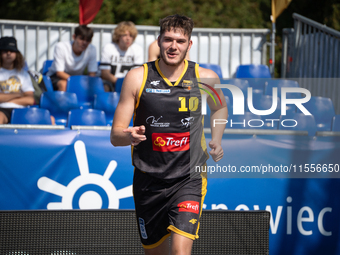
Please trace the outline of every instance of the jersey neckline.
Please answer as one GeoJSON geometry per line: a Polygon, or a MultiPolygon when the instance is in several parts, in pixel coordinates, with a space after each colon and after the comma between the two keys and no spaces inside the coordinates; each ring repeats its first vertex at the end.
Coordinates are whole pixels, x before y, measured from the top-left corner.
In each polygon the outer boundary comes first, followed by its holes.
{"type": "Polygon", "coordinates": [[[169,86],[177,86],[183,77],[187,70],[188,66],[188,62],[185,58],[184,61],[185,65],[183,70],[180,76],[173,85],[168,79],[167,79],[160,69],[159,64],[159,60],[161,59],[158,59],[155,61],[155,65],[158,72],[164,80],[169,86]]]}

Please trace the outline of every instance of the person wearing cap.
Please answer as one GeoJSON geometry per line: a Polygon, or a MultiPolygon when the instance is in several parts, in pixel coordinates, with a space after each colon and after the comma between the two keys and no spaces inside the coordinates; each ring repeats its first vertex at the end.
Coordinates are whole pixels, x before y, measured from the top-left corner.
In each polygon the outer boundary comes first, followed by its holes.
{"type": "Polygon", "coordinates": [[[73,41],[66,41],[60,42],[55,46],[53,62],[46,75],[50,76],[54,90],[65,91],[67,86],[67,79],[72,75],[83,75],[86,68],[89,76],[95,76],[98,68],[98,63],[96,59],[96,50],[95,46],[91,44],[92,39],[93,35],[93,30],[85,25],[79,25],[75,30],[73,37],[73,41]]]}
{"type": "Polygon", "coordinates": [[[30,77],[27,71],[24,70],[25,61],[17,46],[17,40],[13,37],[2,37],[0,40],[0,55],[1,53],[0,62],[0,124],[5,124],[10,123],[13,109],[18,108],[22,108],[35,103],[34,96],[34,88],[30,77]]]}

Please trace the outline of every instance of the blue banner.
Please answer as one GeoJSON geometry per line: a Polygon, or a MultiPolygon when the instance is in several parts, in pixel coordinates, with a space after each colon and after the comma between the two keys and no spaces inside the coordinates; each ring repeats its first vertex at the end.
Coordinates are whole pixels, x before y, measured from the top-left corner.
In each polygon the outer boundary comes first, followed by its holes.
{"type": "MultiPolygon", "coordinates": [[[[208,173],[208,192],[204,203],[205,209],[252,210],[267,210],[271,212],[270,231],[270,254],[278,255],[289,254],[303,255],[340,254],[339,240],[340,216],[340,204],[337,199],[340,192],[340,137],[320,137],[277,135],[266,135],[226,134],[223,139],[224,157],[218,164],[209,159],[207,169],[197,169],[208,173]]],[[[0,129],[0,210],[52,209],[98,209],[103,208],[133,209],[132,185],[133,171],[130,147],[113,147],[109,140],[110,131],[80,130],[54,130],[0,129]]]]}

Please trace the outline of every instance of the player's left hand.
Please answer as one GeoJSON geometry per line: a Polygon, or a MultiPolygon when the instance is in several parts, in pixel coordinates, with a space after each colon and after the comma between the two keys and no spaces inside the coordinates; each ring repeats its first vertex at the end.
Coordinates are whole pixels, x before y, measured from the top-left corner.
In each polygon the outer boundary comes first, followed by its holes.
{"type": "Polygon", "coordinates": [[[210,149],[211,147],[211,151],[209,152],[215,162],[216,162],[222,159],[222,158],[224,154],[223,149],[220,143],[214,141],[210,141],[209,144],[210,149]]]}

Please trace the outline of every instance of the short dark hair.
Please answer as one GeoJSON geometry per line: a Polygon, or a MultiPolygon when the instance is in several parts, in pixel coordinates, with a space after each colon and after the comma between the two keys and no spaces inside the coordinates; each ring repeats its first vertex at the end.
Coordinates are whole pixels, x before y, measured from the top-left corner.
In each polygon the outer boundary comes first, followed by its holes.
{"type": "Polygon", "coordinates": [[[160,29],[160,36],[162,36],[165,32],[170,31],[173,29],[176,31],[178,29],[182,30],[182,32],[186,35],[188,35],[189,39],[191,38],[191,34],[194,26],[194,23],[192,19],[188,17],[183,15],[176,14],[174,15],[168,16],[164,18],[159,21],[160,29]]]}
{"type": "Polygon", "coordinates": [[[79,25],[79,26],[75,28],[75,33],[74,31],[75,37],[80,36],[80,38],[85,40],[89,42],[91,42],[93,35],[93,30],[90,28],[86,26],[88,25],[79,25]]]}

